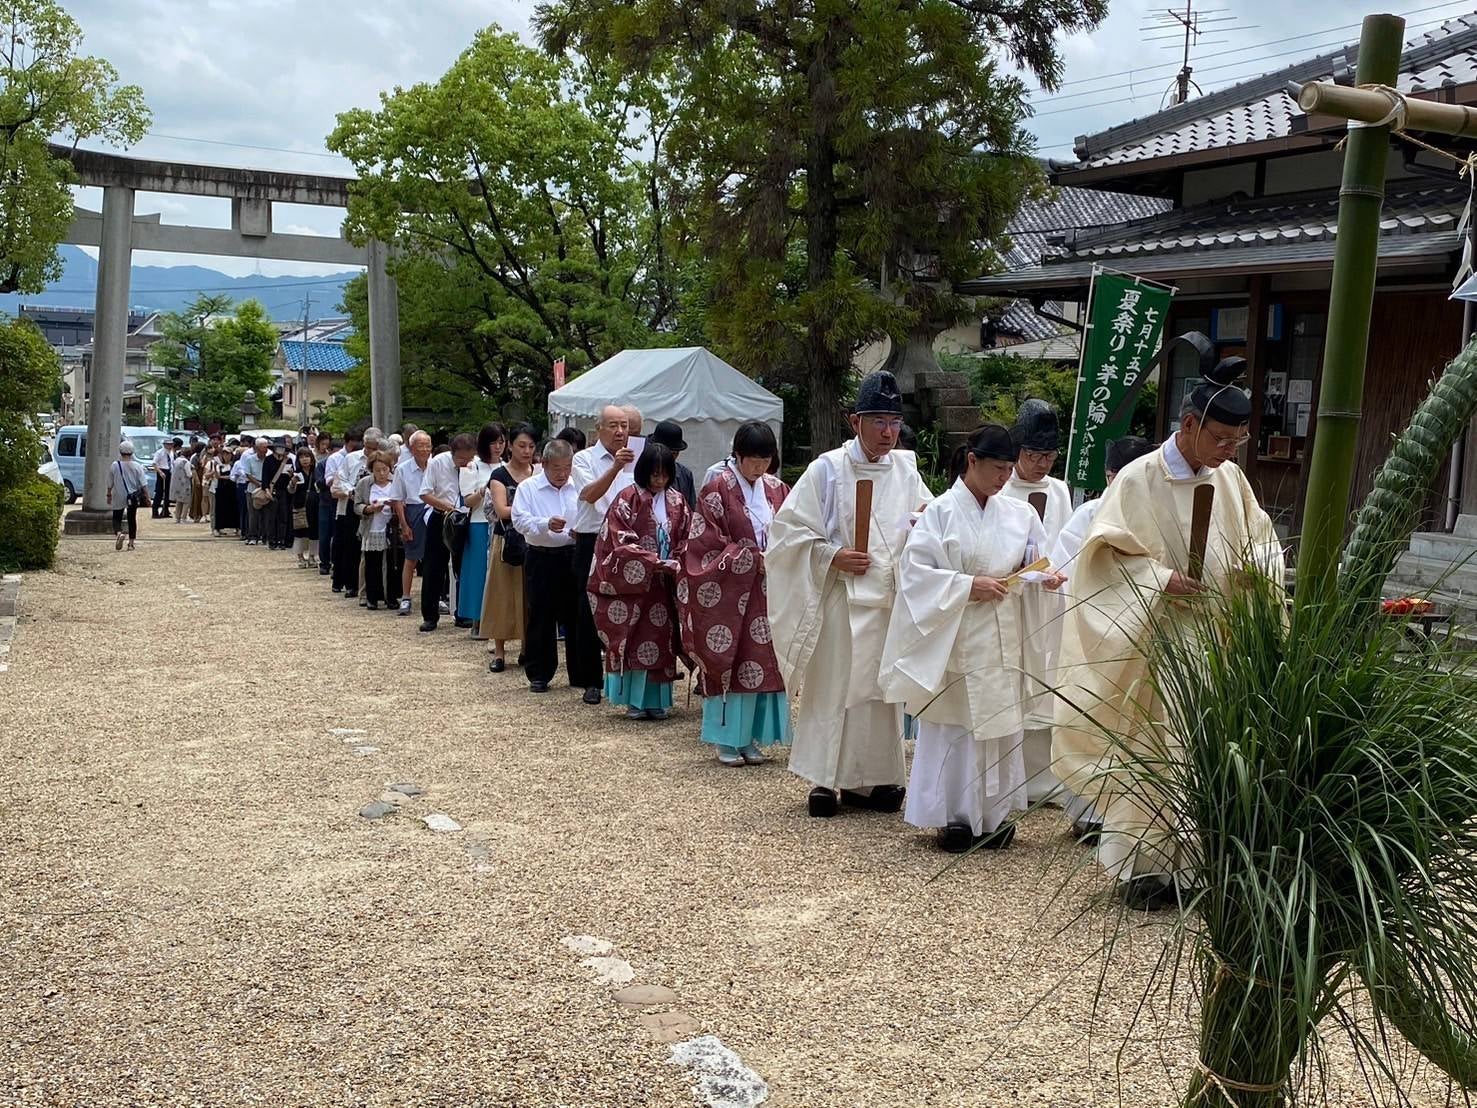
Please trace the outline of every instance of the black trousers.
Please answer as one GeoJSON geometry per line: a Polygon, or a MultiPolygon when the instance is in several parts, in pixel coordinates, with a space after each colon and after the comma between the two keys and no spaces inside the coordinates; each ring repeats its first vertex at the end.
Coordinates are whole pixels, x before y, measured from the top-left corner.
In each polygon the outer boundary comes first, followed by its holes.
{"type": "Polygon", "coordinates": [[[572,617],[566,624],[566,655],[572,685],[583,688],[601,688],[603,684],[603,650],[588,601],[587,587],[598,535],[575,532],[573,563],[574,581],[570,584],[575,596],[572,617]]]}
{"type": "Polygon", "coordinates": [[[364,586],[365,596],[369,603],[380,603],[386,600],[385,564],[387,551],[383,550],[370,551],[366,549],[363,553],[365,579],[364,586]]]}
{"type": "Polygon", "coordinates": [[[424,555],[420,563],[423,580],[421,595],[421,612],[424,622],[434,625],[439,623],[440,616],[439,603],[449,584],[450,552],[445,543],[443,536],[445,513],[434,509],[428,519],[424,555]]]}
{"type": "MultiPolygon", "coordinates": [[[[576,591],[575,580],[573,547],[545,548],[529,545],[525,565],[526,629],[524,647],[526,675],[531,682],[550,682],[558,669],[558,627],[561,622],[568,626],[573,622],[576,591]]],[[[571,684],[581,686],[573,678],[573,642],[566,640],[566,665],[571,671],[571,684]]]]}
{"type": "Polygon", "coordinates": [[[125,507],[120,509],[114,509],[112,515],[114,533],[124,531],[124,521],[126,515],[127,533],[130,543],[136,539],[137,526],[136,521],[137,504],[130,498],[125,501],[125,507]]]}
{"type": "Polygon", "coordinates": [[[347,591],[356,591],[359,586],[360,543],[358,537],[359,518],[350,511],[336,518],[332,544],[333,552],[333,585],[347,591]]]}
{"type": "Polygon", "coordinates": [[[152,505],[152,514],[154,518],[168,517],[170,513],[169,489],[172,475],[168,472],[161,474],[156,474],[155,490],[152,505]]]}

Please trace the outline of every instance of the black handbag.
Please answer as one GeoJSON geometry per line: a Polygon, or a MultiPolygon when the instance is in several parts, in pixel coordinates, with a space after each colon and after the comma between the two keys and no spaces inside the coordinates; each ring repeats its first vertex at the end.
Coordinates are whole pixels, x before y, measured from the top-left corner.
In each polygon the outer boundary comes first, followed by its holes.
{"type": "Polygon", "coordinates": [[[470,528],[470,520],[468,514],[464,512],[444,513],[443,522],[443,539],[448,549],[454,554],[460,554],[465,547],[468,539],[470,528]]]}
{"type": "Polygon", "coordinates": [[[510,525],[502,525],[501,531],[503,542],[501,553],[501,559],[504,564],[515,567],[521,567],[525,564],[527,555],[527,543],[525,537],[510,525]]]}

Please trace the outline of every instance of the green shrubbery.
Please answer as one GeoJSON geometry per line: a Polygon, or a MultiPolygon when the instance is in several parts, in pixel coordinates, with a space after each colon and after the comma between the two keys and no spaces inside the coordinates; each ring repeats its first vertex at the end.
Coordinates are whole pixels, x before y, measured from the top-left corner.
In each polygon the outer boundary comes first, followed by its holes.
{"type": "Polygon", "coordinates": [[[65,493],[61,485],[34,475],[17,485],[0,489],[0,570],[9,571],[49,568],[53,562],[59,538],[59,522],[65,493]]]}

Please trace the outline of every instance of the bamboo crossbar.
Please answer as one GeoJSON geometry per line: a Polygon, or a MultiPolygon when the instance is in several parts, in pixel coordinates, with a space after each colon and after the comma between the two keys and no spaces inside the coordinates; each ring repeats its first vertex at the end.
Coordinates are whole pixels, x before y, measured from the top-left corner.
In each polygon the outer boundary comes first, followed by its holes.
{"type": "Polygon", "coordinates": [[[1391,116],[1393,94],[1403,102],[1403,125],[1400,129],[1466,137],[1477,137],[1477,109],[1402,95],[1386,88],[1364,88],[1339,85],[1329,82],[1310,82],[1299,87],[1296,93],[1297,102],[1304,112],[1347,119],[1373,125],[1391,116]]]}

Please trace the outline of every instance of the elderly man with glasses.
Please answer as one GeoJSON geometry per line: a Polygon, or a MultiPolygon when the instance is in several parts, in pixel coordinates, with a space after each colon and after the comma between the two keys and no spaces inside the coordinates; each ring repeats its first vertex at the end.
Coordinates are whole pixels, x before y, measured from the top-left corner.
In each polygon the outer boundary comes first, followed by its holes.
{"type": "MultiPolygon", "coordinates": [[[[879,686],[880,663],[896,589],[896,564],[917,512],[932,499],[912,452],[896,449],[903,422],[900,390],[892,374],[882,370],[862,380],[850,422],[854,437],[842,447],[821,455],[806,470],[772,521],[766,555],[768,620],[740,621],[732,635],[772,636],[778,666],[790,692],[803,685],[789,768],[813,784],[808,803],[811,816],[834,816],[840,803],[895,813],[903,805],[905,773],[902,705],[887,703],[879,686]],[[870,511],[858,529],[859,507],[870,498],[870,511]]],[[[707,633],[723,635],[727,629],[715,625],[707,633]]]]}
{"type": "Polygon", "coordinates": [[[1177,431],[1161,447],[1126,464],[1109,486],[1071,570],[1072,594],[1079,599],[1066,612],[1057,672],[1059,691],[1053,747],[1056,771],[1103,819],[1097,857],[1120,882],[1124,899],[1132,905],[1151,908],[1175,903],[1178,842],[1170,822],[1173,799],[1149,795],[1127,770],[1132,759],[1173,757],[1175,737],[1162,734],[1165,713],[1148,678],[1145,656],[1152,636],[1192,604],[1215,604],[1244,585],[1248,570],[1282,582],[1283,556],[1271,522],[1233,456],[1247,442],[1251,405],[1245,392],[1234,384],[1242,359],[1227,359],[1185,398],[1177,431]],[[1211,489],[1203,563],[1193,567],[1190,555],[1197,500],[1203,501],[1211,489]]]}

